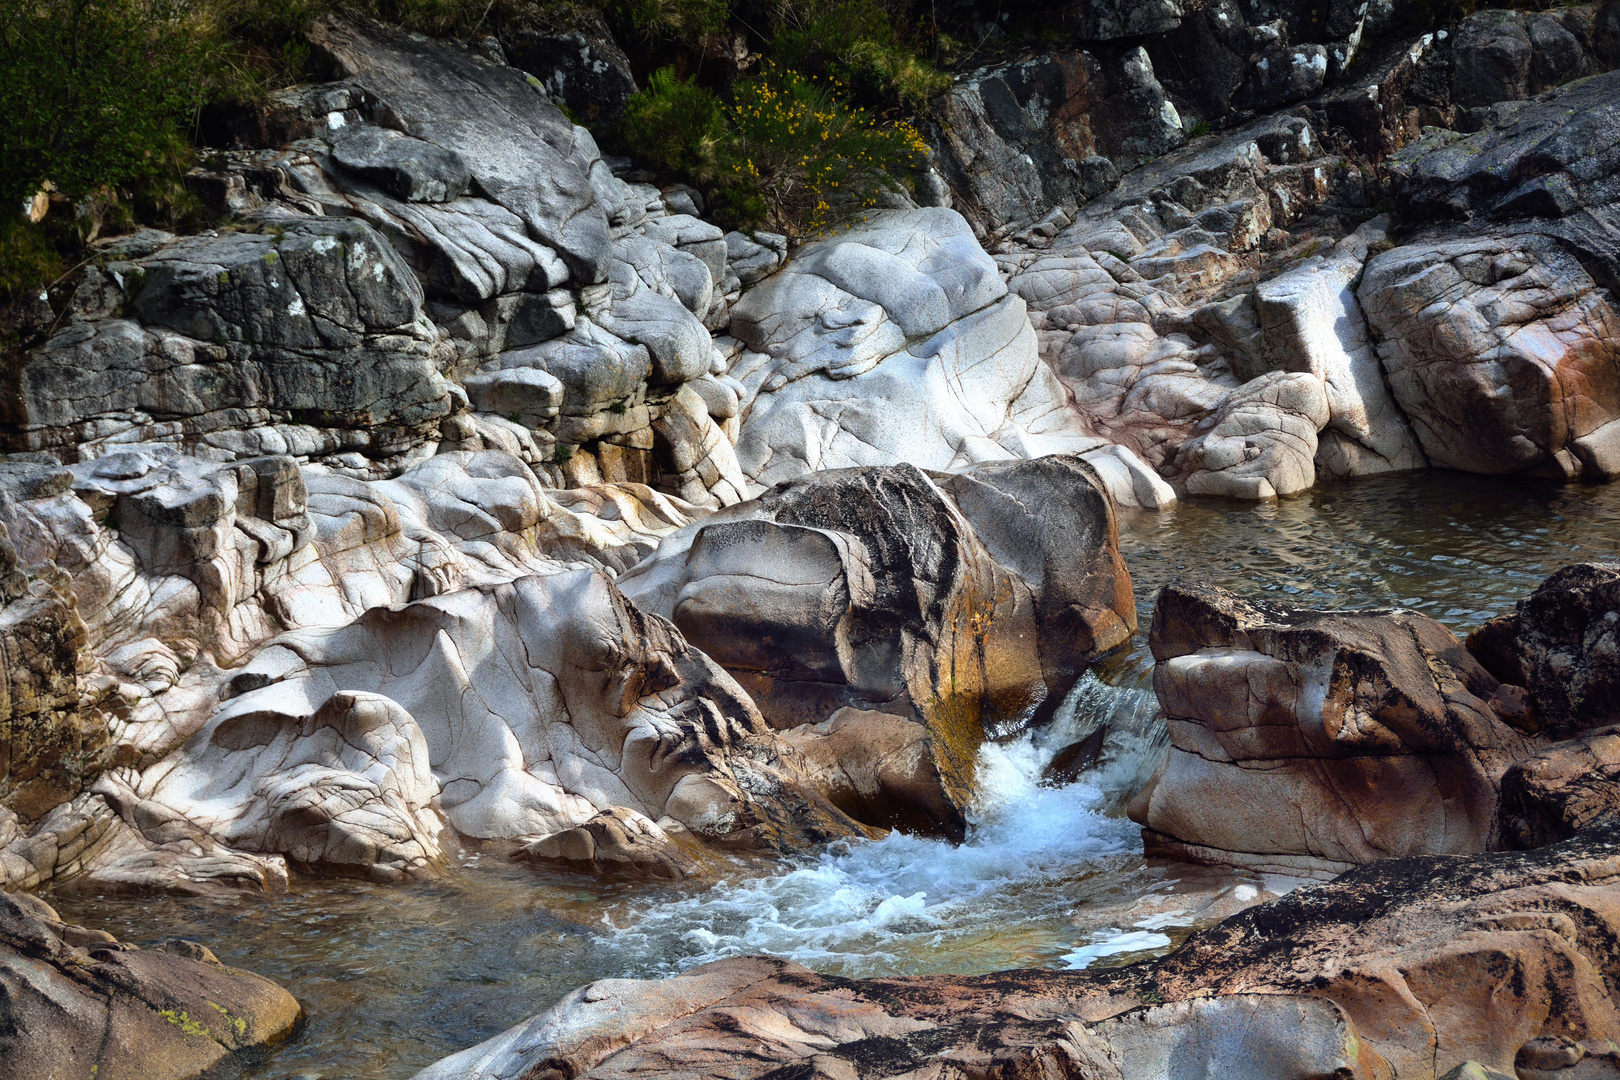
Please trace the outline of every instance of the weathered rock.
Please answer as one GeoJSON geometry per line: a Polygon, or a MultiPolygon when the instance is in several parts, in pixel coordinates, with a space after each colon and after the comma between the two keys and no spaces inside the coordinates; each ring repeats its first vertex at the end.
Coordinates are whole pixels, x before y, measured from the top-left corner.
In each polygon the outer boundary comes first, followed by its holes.
{"type": "Polygon", "coordinates": [[[501,43],[507,61],[539,79],[551,100],[565,103],[571,114],[590,126],[611,122],[622,112],[625,103],[637,89],[630,62],[605,25],[587,18],[575,27],[558,30],[507,25],[500,28],[501,43]]]}
{"type": "Polygon", "coordinates": [[[801,787],[785,749],[730,677],[665,622],[634,609],[598,571],[557,571],[504,584],[451,592],[394,609],[373,608],[341,630],[285,635],[232,675],[233,697],[178,752],[143,776],[144,793],[243,847],[326,864],[350,864],[383,876],[418,871],[438,856],[437,819],[426,807],[435,794],[446,820],[465,836],[510,839],[545,836],[582,824],[610,806],[629,807],[655,820],[667,814],[701,837],[734,846],[782,850],[855,831],[852,823],[801,787]]]}
{"type": "Polygon", "coordinates": [[[1538,726],[1559,737],[1620,721],[1620,565],[1583,562],[1565,567],[1545,580],[1530,597],[1520,601],[1514,614],[1498,618],[1469,636],[1468,646],[1502,682],[1525,687],[1538,726]]]}
{"type": "Polygon", "coordinates": [[[1526,849],[1540,847],[1566,839],[1583,830],[1620,823],[1620,728],[1604,728],[1576,739],[1551,745],[1507,770],[1502,781],[1502,825],[1504,838],[1514,846],[1526,849]]]}
{"type": "Polygon", "coordinates": [[[230,233],[187,238],[119,271],[132,310],[142,322],[123,319],[71,324],[15,369],[9,416],[21,449],[55,448],[70,459],[92,456],[109,437],[129,440],[145,427],[178,420],[190,434],[258,426],[291,417],[325,427],[377,429],[422,427],[450,413],[450,387],[439,374],[447,358],[422,310],[422,287],[390,244],[364,223],[305,221],[277,233],[230,233]]]}
{"type": "Polygon", "coordinates": [[[302,1020],[302,1009],[289,993],[266,978],[222,966],[207,948],[185,940],[145,949],[118,942],[109,934],[65,924],[46,903],[26,894],[0,893],[0,1079],[33,1080],[44,1077],[93,1077],[111,1080],[192,1080],[225,1065],[239,1052],[272,1046],[292,1036],[302,1020]]]}
{"type": "Polygon", "coordinates": [[[605,281],[610,266],[608,218],[590,182],[596,147],[580,138],[574,125],[515,69],[486,61],[453,45],[375,26],[361,27],[332,19],[311,30],[310,41],[328,58],[341,76],[365,93],[369,110],[380,123],[463,156],[483,194],[518,217],[534,238],[558,251],[581,282],[605,281]],[[458,93],[444,93],[446,86],[457,86],[458,93]]]}
{"type": "Polygon", "coordinates": [[[332,143],[332,159],[346,169],[375,182],[395,198],[411,202],[450,202],[465,194],[472,175],[467,164],[457,152],[371,124],[340,128],[332,143]]]}
{"type": "Polygon", "coordinates": [[[1620,416],[1620,315],[1577,258],[1546,237],[1526,236],[1413,244],[1371,259],[1357,294],[1380,341],[1379,351],[1394,397],[1409,418],[1426,455],[1435,465],[1488,474],[1540,469],[1560,478],[1581,474],[1583,467],[1574,447],[1603,438],[1597,433],[1620,416]]]}
{"type": "Polygon", "coordinates": [[[669,619],[738,678],[777,729],[826,724],[796,737],[836,803],[871,824],[928,822],[931,829],[961,834],[973,788],[974,758],[986,731],[1009,729],[1053,710],[1093,658],[1127,639],[1134,623],[1129,575],[1118,555],[1112,508],[1094,473],[1073,457],[1050,457],[1028,462],[992,463],[933,478],[909,466],[834,471],[779,485],[753,501],[722,511],[677,533],[618,583],[638,604],[669,619]],[[808,745],[821,737],[852,749],[869,734],[893,752],[876,761],[846,762],[843,750],[808,745]],[[877,715],[889,712],[917,731],[897,727],[877,715]],[[920,806],[915,792],[933,785],[920,806]]]}
{"type": "MultiPolygon", "coordinates": [[[[1037,222],[1054,207],[1074,207],[1113,186],[1102,168],[1128,170],[1184,142],[1180,118],[1160,87],[1147,53],[1138,47],[1106,62],[1086,52],[1054,54],[970,73],[940,99],[940,126],[936,139],[941,172],[957,194],[956,206],[984,230],[1037,222]]],[[[1134,18],[1146,14],[1141,4],[1127,4],[1134,18]]]]}
{"type": "Polygon", "coordinates": [[[1130,805],[1151,853],[1322,877],[1356,865],[1404,855],[1486,851],[1500,846],[1497,806],[1501,775],[1527,751],[1522,737],[1499,720],[1488,704],[1499,685],[1443,626],[1414,612],[1318,612],[1247,600],[1215,588],[1169,586],[1160,593],[1150,639],[1157,662],[1153,683],[1170,722],[1171,750],[1156,777],[1130,805]]]}
{"type": "Polygon", "coordinates": [[[611,807],[578,826],[542,838],[527,845],[512,855],[513,859],[606,876],[639,879],[680,880],[702,873],[699,863],[679,848],[659,825],[637,812],[621,807],[611,807]]]}
{"type": "Polygon", "coordinates": [[[1433,132],[1395,155],[1388,164],[1398,179],[1396,194],[1403,218],[1419,223],[1442,219],[1483,218],[1506,223],[1537,217],[1536,229],[1562,235],[1597,257],[1609,284],[1619,263],[1604,224],[1620,194],[1617,180],[1615,130],[1620,117],[1616,96],[1620,73],[1611,72],[1561,88],[1543,100],[1488,109],[1478,132],[1464,136],[1451,132],[1433,132]]]}
{"type": "Polygon", "coordinates": [[[874,212],[847,233],[800,249],[780,272],[754,288],[733,309],[732,332],[747,345],[729,371],[746,389],[737,458],[751,484],[765,486],[820,470],[903,462],[942,472],[980,461],[1088,451],[1102,445],[1069,413],[1061,387],[1040,360],[1023,302],[1008,290],[960,216],[949,209],[874,212]]]}

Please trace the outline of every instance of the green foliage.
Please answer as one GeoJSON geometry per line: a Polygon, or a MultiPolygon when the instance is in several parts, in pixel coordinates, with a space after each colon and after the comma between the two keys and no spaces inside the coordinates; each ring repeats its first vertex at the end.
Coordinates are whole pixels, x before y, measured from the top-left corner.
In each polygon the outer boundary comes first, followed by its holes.
{"type": "Polygon", "coordinates": [[[918,109],[949,86],[951,80],[922,55],[926,36],[915,28],[908,28],[886,0],[777,0],[774,58],[786,68],[825,76],[853,88],[857,94],[918,109]]]}
{"type": "Polygon", "coordinates": [[[17,301],[52,281],[66,269],[64,261],[43,227],[30,223],[20,214],[11,211],[0,213],[0,303],[7,304],[17,301]]]}
{"type": "Polygon", "coordinates": [[[601,7],[629,22],[632,27],[647,37],[663,37],[694,45],[700,44],[708,37],[726,29],[731,15],[731,0],[603,0],[601,7]]]}
{"type": "Polygon", "coordinates": [[[204,98],[210,32],[194,6],[173,0],[4,0],[9,10],[0,24],[0,172],[0,198],[13,207],[48,179],[70,196],[139,183],[167,169],[186,151],[181,132],[204,98]]]}
{"type": "Polygon", "coordinates": [[[1189,137],[1194,139],[1206,137],[1211,133],[1211,126],[1207,120],[1199,119],[1192,126],[1188,131],[1189,137]]]}
{"type": "Polygon", "coordinates": [[[851,213],[876,204],[878,192],[913,174],[927,159],[927,150],[915,128],[908,123],[882,124],[864,110],[843,103],[836,94],[837,84],[827,80],[814,80],[766,61],[760,75],[737,82],[725,114],[728,129],[721,166],[721,205],[729,203],[737,220],[744,223],[760,221],[784,233],[819,231],[851,213]]]}
{"type": "Polygon", "coordinates": [[[620,140],[641,160],[661,172],[693,176],[703,182],[712,179],[719,145],[726,133],[720,100],[707,89],[678,78],[670,66],[654,72],[646,81],[646,87],[629,99],[619,123],[620,140]]]}
{"type": "Polygon", "coordinates": [[[640,158],[664,173],[689,177],[707,188],[713,213],[737,227],[763,225],[793,235],[823,230],[839,219],[875,204],[882,189],[906,182],[926,160],[927,150],[914,127],[907,123],[882,123],[868,112],[841,101],[834,81],[812,79],[766,61],[758,75],[736,81],[728,103],[704,88],[676,77],[672,69],[659,70],[630,102],[620,128],[620,140],[640,158]]]}

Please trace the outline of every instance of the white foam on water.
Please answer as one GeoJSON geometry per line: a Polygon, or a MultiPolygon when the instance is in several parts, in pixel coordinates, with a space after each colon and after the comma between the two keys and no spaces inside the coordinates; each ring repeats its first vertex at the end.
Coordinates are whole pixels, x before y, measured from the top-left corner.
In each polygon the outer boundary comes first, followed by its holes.
{"type": "MultiPolygon", "coordinates": [[[[854,975],[915,971],[974,954],[975,942],[997,936],[1035,943],[1053,963],[1074,943],[1069,917],[1077,905],[1076,882],[1141,866],[1138,827],[1110,810],[1119,800],[1109,783],[1141,773],[1141,762],[1105,756],[1098,769],[1064,788],[1041,786],[1041,775],[1061,745],[1048,728],[1045,741],[1027,733],[1009,744],[985,744],[978,762],[979,801],[963,844],[893,833],[881,841],[840,843],[779,873],[720,882],[700,893],[637,904],[606,919],[616,945],[645,955],[655,970],[677,970],[730,956],[760,954],[780,955],[819,970],[854,975]]],[[[1140,691],[1112,690],[1094,681],[1082,693],[1094,708],[1136,707],[1140,691]]],[[[1009,964],[993,962],[996,944],[980,947],[989,969],[1009,964]]]]}
{"type": "Polygon", "coordinates": [[[1161,933],[1142,930],[1125,931],[1114,929],[1098,933],[1094,942],[1062,957],[1064,967],[1070,970],[1084,970],[1097,960],[1110,957],[1151,951],[1168,947],[1173,943],[1169,937],[1161,933]]]}

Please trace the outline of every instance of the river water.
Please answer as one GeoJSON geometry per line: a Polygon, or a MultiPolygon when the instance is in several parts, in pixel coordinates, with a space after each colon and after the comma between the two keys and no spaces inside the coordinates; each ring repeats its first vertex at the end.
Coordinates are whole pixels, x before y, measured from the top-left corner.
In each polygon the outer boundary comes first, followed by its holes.
{"type": "Polygon", "coordinates": [[[277,978],[305,1004],[309,1024],[298,1039],[244,1068],[247,1077],[395,1080],[538,1012],[576,985],[602,977],[657,977],[724,956],[771,952],[840,975],[979,973],[1020,966],[1074,967],[1125,962],[1162,952],[1197,928],[1298,883],[1148,861],[1121,805],[1152,770],[1165,737],[1151,692],[1145,636],[1157,588],[1174,580],[1204,582],[1318,607],[1409,606],[1462,633],[1514,604],[1567,561],[1620,559],[1620,485],[1587,488],[1433,473],[1329,487],[1268,506],[1193,499],[1164,514],[1130,513],[1122,522],[1122,548],[1135,580],[1143,634],[1081,682],[1049,728],[986,747],[979,772],[986,795],[964,845],[893,835],[879,842],[841,845],[791,864],[736,860],[717,881],[673,885],[604,884],[509,863],[496,852],[461,852],[444,878],[407,887],[303,878],[285,895],[226,903],[177,898],[55,897],[65,917],[143,944],[178,935],[207,943],[224,962],[277,978]],[[1102,729],[1102,752],[1070,783],[1043,782],[1055,753],[1102,729]]]}

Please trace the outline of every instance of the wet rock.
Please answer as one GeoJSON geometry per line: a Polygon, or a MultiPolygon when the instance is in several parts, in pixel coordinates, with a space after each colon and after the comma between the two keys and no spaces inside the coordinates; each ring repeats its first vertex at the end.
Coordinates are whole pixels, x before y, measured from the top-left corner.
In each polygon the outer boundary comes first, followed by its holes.
{"type": "Polygon", "coordinates": [[[575,991],[538,1016],[421,1072],[417,1080],[514,1076],[543,1067],[594,1080],[631,1076],[857,1076],[876,1059],[897,1070],[1098,1078],[1200,1075],[1307,1078],[1543,1076],[1571,1062],[1607,1071],[1620,1016],[1603,970],[1617,940],[1617,839],[1599,830],[1536,852],[1392,859],[1249,909],[1195,936],[1170,956],[1121,968],[1076,972],[1030,969],[977,977],[943,976],[863,980],[818,974],[784,961],[750,957],[706,965],[664,981],[603,980],[575,991]]]}
{"type": "Polygon", "coordinates": [[[513,859],[595,874],[599,876],[662,880],[681,880],[701,873],[700,865],[676,845],[659,825],[637,812],[621,807],[611,807],[580,825],[531,842],[514,854],[513,859]]]}
{"type": "Polygon", "coordinates": [[[8,1080],[34,1080],[45,1076],[192,1080],[225,1065],[241,1052],[275,1045],[292,1036],[303,1018],[301,1008],[289,993],[266,978],[222,966],[207,948],[186,941],[144,950],[112,939],[112,935],[64,924],[49,905],[27,894],[0,893],[0,1076],[8,1080]]]}
{"type": "Polygon", "coordinates": [[[1154,687],[1170,720],[1171,751],[1152,782],[1130,805],[1151,851],[1186,859],[1326,877],[1360,864],[1413,854],[1479,852],[1500,846],[1496,810],[1502,773],[1527,751],[1522,737],[1499,720],[1488,704],[1499,685],[1443,626],[1410,611],[1329,613],[1251,601],[1211,587],[1175,587],[1163,589],[1153,617],[1154,687]]]}
{"type": "Polygon", "coordinates": [[[1620,728],[1604,728],[1576,739],[1555,744],[1512,766],[1502,779],[1502,823],[1504,838],[1516,848],[1531,849],[1565,840],[1584,829],[1620,823],[1620,728]]]}
{"type": "Polygon", "coordinates": [[[666,617],[737,677],[775,728],[800,728],[795,739],[823,776],[830,799],[873,824],[930,822],[930,830],[961,834],[973,789],[974,758],[986,732],[1005,729],[1052,711],[1092,658],[1128,638],[1134,620],[1129,577],[1118,556],[1112,508],[1094,473],[1073,457],[1050,457],[1028,462],[985,464],[955,475],[929,476],[910,466],[834,471],[779,485],[760,497],[689,526],[618,582],[638,604],[666,617]],[[872,752],[881,743],[875,762],[847,756],[872,752]],[[875,714],[898,716],[901,728],[875,714]]]}
{"type": "Polygon", "coordinates": [[[1503,682],[1525,687],[1538,720],[1553,736],[1565,736],[1620,721],[1620,565],[1583,562],[1562,568],[1541,584],[1532,595],[1519,603],[1514,614],[1498,618],[1469,636],[1468,648],[1503,682]]]}
{"type": "Polygon", "coordinates": [[[1584,466],[1573,450],[1584,443],[1593,462],[1601,462],[1602,429],[1620,416],[1620,316],[1580,262],[1547,237],[1527,236],[1413,244],[1370,259],[1357,294],[1375,332],[1392,394],[1406,414],[1427,457],[1436,465],[1487,474],[1518,472],[1538,468],[1559,478],[1580,474],[1584,466]]]}
{"type": "Polygon", "coordinates": [[[821,470],[903,462],[934,470],[956,469],[973,462],[1095,449],[1103,442],[1087,433],[1067,408],[1061,387],[1040,359],[1022,299],[1008,295],[1006,286],[958,213],[937,209],[874,212],[845,234],[800,249],[781,271],[748,292],[733,310],[732,331],[746,346],[728,369],[745,391],[737,460],[754,489],[821,470]]]}

